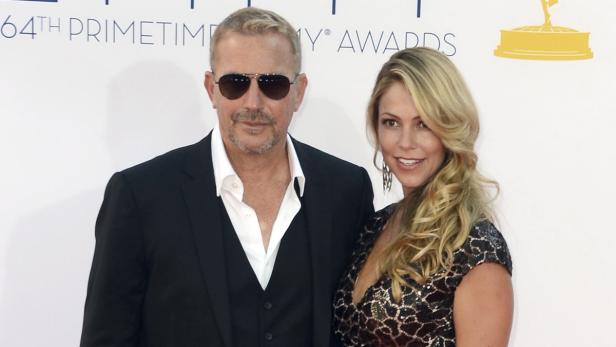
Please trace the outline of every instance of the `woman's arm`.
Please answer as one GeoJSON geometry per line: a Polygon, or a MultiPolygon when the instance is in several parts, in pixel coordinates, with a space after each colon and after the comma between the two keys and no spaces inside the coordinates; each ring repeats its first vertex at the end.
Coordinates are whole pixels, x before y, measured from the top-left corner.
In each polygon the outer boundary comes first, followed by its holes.
{"type": "Polygon", "coordinates": [[[510,275],[504,266],[494,263],[483,263],[469,271],[463,278],[455,293],[453,310],[456,339],[456,347],[507,347],[513,318],[513,291],[510,275]]]}

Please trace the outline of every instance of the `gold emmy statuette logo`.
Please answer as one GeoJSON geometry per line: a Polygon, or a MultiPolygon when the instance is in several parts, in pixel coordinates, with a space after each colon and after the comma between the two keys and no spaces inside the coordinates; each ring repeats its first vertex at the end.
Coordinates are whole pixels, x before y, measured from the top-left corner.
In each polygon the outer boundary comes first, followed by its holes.
{"type": "Polygon", "coordinates": [[[510,58],[540,60],[574,60],[589,59],[593,57],[593,53],[589,47],[589,32],[582,32],[566,27],[552,25],[549,8],[558,2],[558,0],[540,0],[542,5],[545,20],[543,25],[527,26],[522,27],[511,30],[501,30],[501,39],[500,44],[494,52],[495,56],[510,58]]]}

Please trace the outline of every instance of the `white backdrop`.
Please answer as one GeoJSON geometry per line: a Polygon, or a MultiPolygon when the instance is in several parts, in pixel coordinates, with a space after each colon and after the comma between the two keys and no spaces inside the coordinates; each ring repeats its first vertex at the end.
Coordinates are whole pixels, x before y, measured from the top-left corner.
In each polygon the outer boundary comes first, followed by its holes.
{"type": "MultiPolygon", "coordinates": [[[[482,171],[502,184],[502,193],[498,201],[501,228],[510,245],[514,261],[515,315],[511,346],[616,346],[610,337],[614,312],[616,228],[613,223],[616,161],[616,80],[615,3],[606,1],[563,0],[551,8],[553,23],[589,32],[594,59],[578,61],[532,61],[498,58],[492,54],[499,42],[499,30],[544,22],[538,0],[503,1],[415,0],[346,0],[278,1],[253,0],[250,5],[276,10],[300,29],[304,52],[304,70],[310,79],[306,99],[292,126],[291,133],[300,139],[367,168],[374,182],[376,208],[401,197],[399,187],[387,195],[382,192],[379,173],[371,164],[372,151],[365,137],[364,110],[378,68],[396,49],[418,44],[438,48],[450,55],[467,79],[481,112],[482,128],[478,149],[482,171]]],[[[78,346],[88,274],[94,245],[93,226],[107,180],[112,173],[179,146],[192,143],[206,135],[216,118],[202,86],[202,73],[207,69],[210,28],[232,11],[249,4],[247,0],[157,0],[87,0],[27,1],[0,0],[0,317],[0,346],[78,346]]]]}

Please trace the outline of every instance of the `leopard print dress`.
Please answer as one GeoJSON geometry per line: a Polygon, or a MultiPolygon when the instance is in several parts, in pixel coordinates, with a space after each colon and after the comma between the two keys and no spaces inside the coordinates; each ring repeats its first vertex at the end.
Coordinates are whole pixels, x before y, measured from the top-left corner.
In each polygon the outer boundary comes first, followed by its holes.
{"type": "Polygon", "coordinates": [[[404,286],[400,304],[392,300],[390,277],[384,276],[366,290],[363,298],[355,305],[352,301],[352,293],[357,276],[384,225],[395,209],[395,205],[391,205],[373,215],[360,237],[350,267],[342,278],[334,299],[334,332],[345,346],[378,346],[451,347],[455,346],[455,334],[453,322],[453,304],[455,291],[465,274],[477,265],[487,262],[502,264],[511,275],[512,263],[506,242],[500,232],[489,222],[481,222],[473,227],[465,244],[454,252],[453,266],[448,271],[435,274],[423,285],[407,278],[413,289],[404,286]]]}

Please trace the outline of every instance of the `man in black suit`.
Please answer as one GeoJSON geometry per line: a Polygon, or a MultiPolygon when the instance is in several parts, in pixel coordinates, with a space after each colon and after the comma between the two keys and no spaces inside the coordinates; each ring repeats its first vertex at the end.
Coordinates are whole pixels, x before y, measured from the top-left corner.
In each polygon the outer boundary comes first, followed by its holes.
{"type": "Polygon", "coordinates": [[[210,58],[212,70],[205,73],[205,87],[218,116],[218,125],[199,143],[178,149],[113,175],[107,187],[96,225],[96,247],[88,286],[81,346],[331,346],[336,344],[331,336],[331,305],[333,294],[360,230],[372,210],[372,188],[366,171],[293,139],[286,133],[293,114],[300,106],[307,83],[306,74],[300,73],[301,59],[299,39],[294,28],[276,13],[247,7],[233,13],[218,26],[212,40],[210,58]]]}

